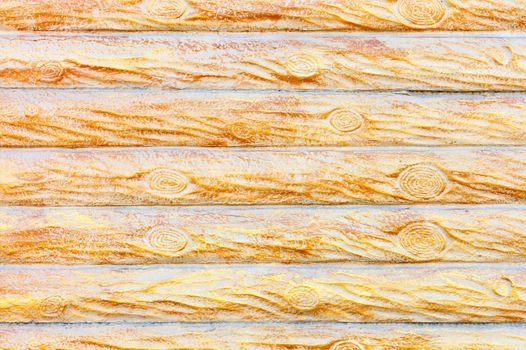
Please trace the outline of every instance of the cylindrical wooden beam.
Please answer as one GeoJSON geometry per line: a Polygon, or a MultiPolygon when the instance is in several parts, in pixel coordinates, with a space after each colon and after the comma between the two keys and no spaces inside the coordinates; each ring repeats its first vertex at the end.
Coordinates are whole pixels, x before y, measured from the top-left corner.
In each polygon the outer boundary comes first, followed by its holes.
{"type": "Polygon", "coordinates": [[[526,95],[513,93],[460,94],[456,93],[431,94],[413,93],[320,93],[223,92],[153,90],[107,90],[101,91],[48,89],[4,89],[0,95],[0,147],[91,147],[114,146],[226,146],[230,147],[351,146],[390,146],[507,145],[526,146],[526,95]]]}
{"type": "Polygon", "coordinates": [[[295,349],[358,350],[419,350],[504,349],[517,350],[526,347],[525,333],[526,327],[521,324],[491,325],[383,325],[309,324],[224,324],[210,323],[212,324],[118,325],[34,325],[0,326],[0,339],[3,349],[9,350],[32,349],[97,350],[132,349],[152,350],[167,349],[187,349],[202,350],[217,349],[228,350],[295,349]]]}
{"type": "Polygon", "coordinates": [[[410,204],[414,203],[497,204],[526,203],[526,148],[510,148],[354,148],[314,149],[310,148],[266,149],[214,149],[192,148],[136,149],[137,148],[68,150],[62,149],[0,149],[0,205],[35,206],[100,206],[183,205],[328,204],[410,204]]]}
{"type": "Polygon", "coordinates": [[[4,34],[0,38],[0,87],[54,87],[85,88],[160,87],[169,89],[304,90],[405,90],[432,91],[489,91],[526,90],[526,41],[523,35],[509,36],[498,34],[471,34],[455,36],[448,34],[421,35],[385,34],[380,35],[331,33],[325,34],[289,33],[248,35],[236,33],[140,34],[4,34]]]}
{"type": "Polygon", "coordinates": [[[403,263],[420,263],[432,261],[457,262],[526,262],[526,206],[454,207],[429,206],[425,207],[296,207],[272,208],[258,207],[116,208],[0,208],[0,264],[96,264],[241,263],[313,263],[326,262],[403,263]]]}
{"type": "Polygon", "coordinates": [[[0,271],[0,322],[111,322],[170,321],[185,322],[240,321],[411,322],[477,322],[526,322],[526,264],[508,265],[427,265],[423,266],[311,265],[297,266],[252,264],[248,265],[202,265],[137,267],[66,267],[62,266],[40,267],[3,267],[0,271]]]}
{"type": "Polygon", "coordinates": [[[524,4],[519,0],[496,1],[486,0],[350,0],[231,0],[225,1],[207,0],[69,0],[3,0],[0,5],[0,26],[5,30],[49,30],[68,31],[99,30],[103,31],[114,30],[132,31],[140,30],[227,31],[324,31],[344,30],[355,31],[425,31],[444,30],[455,31],[513,31],[526,29],[524,4]]]}

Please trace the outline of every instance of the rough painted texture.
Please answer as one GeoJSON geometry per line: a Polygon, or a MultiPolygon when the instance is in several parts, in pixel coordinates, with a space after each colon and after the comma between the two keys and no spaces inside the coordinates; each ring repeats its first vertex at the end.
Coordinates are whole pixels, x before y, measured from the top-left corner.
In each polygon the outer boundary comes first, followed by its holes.
{"type": "Polygon", "coordinates": [[[526,268],[523,264],[513,265],[428,265],[423,267],[330,265],[289,266],[253,265],[196,265],[157,267],[81,267],[3,268],[0,272],[0,322],[71,322],[208,321],[290,321],[397,322],[526,322],[526,268]]]}
{"type": "Polygon", "coordinates": [[[314,90],[319,89],[344,90],[454,90],[458,91],[505,90],[526,90],[526,41],[523,36],[483,35],[385,35],[307,34],[295,33],[247,35],[243,34],[194,34],[107,34],[103,35],[85,34],[16,34],[0,36],[0,87],[152,87],[175,88],[252,89],[314,90]]]}
{"type": "Polygon", "coordinates": [[[0,349],[5,350],[35,349],[58,350],[113,350],[136,349],[149,350],[172,349],[219,350],[260,350],[264,349],[283,350],[435,350],[520,350],[526,347],[526,327],[520,324],[492,325],[463,325],[459,326],[439,325],[354,325],[332,324],[282,324],[278,325],[262,324],[169,324],[165,325],[120,325],[116,326],[104,325],[36,325],[0,326],[0,349]]]}
{"type": "Polygon", "coordinates": [[[306,31],[317,30],[400,31],[423,30],[483,31],[526,30],[524,1],[518,0],[496,1],[488,0],[346,0],[230,0],[226,1],[212,0],[85,0],[3,0],[0,4],[0,27],[6,30],[140,30],[257,31],[292,30],[306,31]]]}
{"type": "Polygon", "coordinates": [[[457,207],[432,206],[408,208],[391,207],[245,208],[216,207],[188,208],[0,208],[0,262],[6,264],[117,264],[210,263],[263,263],[363,262],[376,263],[445,261],[453,262],[526,262],[526,207],[519,206],[457,207]]]}
{"type": "Polygon", "coordinates": [[[90,147],[113,146],[232,146],[236,147],[271,146],[336,146],[473,145],[526,145],[526,96],[519,94],[417,94],[365,93],[347,94],[307,93],[211,92],[163,91],[7,90],[0,93],[0,147],[90,147]]]}
{"type": "Polygon", "coordinates": [[[526,345],[526,243],[526,146],[525,97],[520,92],[526,90],[526,37],[521,34],[405,34],[401,31],[524,31],[525,6],[520,0],[231,0],[5,0],[0,7],[0,117],[0,295],[0,350],[232,349],[343,350],[523,349],[526,345]],[[116,31],[196,31],[200,33],[6,33],[15,30],[116,31]],[[61,147],[100,147],[104,146],[173,146],[278,147],[282,148],[125,148],[65,150],[61,147]],[[523,322],[517,326],[443,326],[447,322],[523,322]],[[432,325],[355,325],[331,322],[436,322],[432,325]],[[291,205],[368,204],[434,204],[443,205],[352,207],[291,205]],[[317,31],[317,33],[209,33],[205,31],[292,31],[317,31]],[[397,31],[392,34],[321,33],[332,31],[397,31]],[[453,146],[474,148],[386,148],[382,146],[453,146]],[[302,146],[365,146],[361,148],[307,148],[302,146]],[[49,149],[8,149],[4,147],[53,147],[49,149]],[[181,322],[177,324],[142,324],[138,322],[181,322]],[[22,325],[33,321],[57,325],[22,325]],[[209,321],[224,322],[216,324],[186,324],[209,321]],[[391,93],[387,90],[419,91],[391,93]]]}
{"type": "Polygon", "coordinates": [[[448,148],[430,150],[426,148],[318,149],[255,149],[245,150],[184,148],[146,149],[54,150],[45,149],[29,150],[0,150],[0,205],[40,206],[151,205],[249,204],[365,204],[440,203],[475,204],[526,203],[526,148],[511,148],[448,148]]]}

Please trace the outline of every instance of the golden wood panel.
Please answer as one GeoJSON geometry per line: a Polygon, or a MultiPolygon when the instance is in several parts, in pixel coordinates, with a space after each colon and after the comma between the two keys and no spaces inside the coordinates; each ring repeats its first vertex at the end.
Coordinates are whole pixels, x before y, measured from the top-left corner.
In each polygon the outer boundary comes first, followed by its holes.
{"type": "Polygon", "coordinates": [[[378,31],[447,30],[480,31],[524,30],[526,14],[524,3],[520,0],[495,1],[487,0],[325,0],[233,0],[226,1],[210,0],[41,0],[3,0],[0,4],[0,27],[6,30],[142,30],[252,31],[297,30],[301,31],[320,30],[365,30],[378,31]]]}
{"type": "Polygon", "coordinates": [[[0,327],[0,341],[3,350],[37,349],[90,350],[142,349],[147,350],[167,349],[224,350],[260,350],[264,349],[285,350],[298,350],[302,349],[317,350],[445,350],[473,349],[496,350],[518,350],[526,347],[526,326],[518,324],[494,325],[461,325],[457,326],[441,325],[356,325],[334,324],[283,324],[277,325],[255,324],[178,324],[158,325],[23,325],[13,326],[5,325],[0,327]]]}
{"type": "Polygon", "coordinates": [[[146,208],[0,208],[0,262],[6,264],[46,263],[51,264],[141,264],[184,263],[252,263],[270,262],[293,263],[334,262],[360,262],[375,263],[444,261],[455,262],[526,262],[526,206],[457,207],[430,206],[410,208],[388,207],[342,207],[232,208],[228,207],[146,208]]]}
{"type": "Polygon", "coordinates": [[[47,34],[5,34],[0,37],[0,87],[131,87],[246,89],[270,89],[311,90],[315,89],[376,90],[404,89],[409,90],[526,90],[526,41],[523,36],[455,35],[365,35],[289,33],[252,35],[227,33],[217,34],[194,33],[173,35],[165,34],[71,34],[67,35],[47,34]]]}
{"type": "Polygon", "coordinates": [[[82,147],[105,146],[336,146],[449,145],[526,145],[526,96],[519,94],[406,94],[376,93],[337,94],[317,93],[255,93],[165,91],[5,90],[0,94],[0,147],[82,147]]]}
{"type": "Polygon", "coordinates": [[[255,149],[247,150],[191,148],[139,149],[134,148],[66,150],[62,149],[3,149],[0,153],[0,204],[31,206],[160,205],[243,204],[367,204],[440,203],[473,204],[526,203],[526,148],[452,148],[430,149],[424,148],[320,149],[255,149]]]}
{"type": "Polygon", "coordinates": [[[211,321],[334,321],[357,322],[517,322],[526,321],[526,265],[431,265],[420,267],[389,266],[309,265],[298,266],[254,265],[196,265],[157,267],[30,267],[17,267],[0,269],[0,322],[68,322],[211,321]]]}

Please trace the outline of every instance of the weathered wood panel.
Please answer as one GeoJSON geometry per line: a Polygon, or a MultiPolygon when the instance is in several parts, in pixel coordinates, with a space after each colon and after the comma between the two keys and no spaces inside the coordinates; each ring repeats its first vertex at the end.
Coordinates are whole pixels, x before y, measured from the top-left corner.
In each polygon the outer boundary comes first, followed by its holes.
{"type": "Polygon", "coordinates": [[[519,94],[402,94],[380,93],[333,94],[321,93],[255,93],[165,91],[5,90],[0,95],[0,146],[7,147],[170,146],[344,146],[449,145],[526,145],[526,96],[519,94]]]}
{"type": "Polygon", "coordinates": [[[220,266],[194,265],[162,267],[79,267],[75,268],[59,267],[25,268],[18,266],[0,270],[0,322],[61,322],[176,321],[325,321],[370,322],[522,322],[526,320],[526,265],[457,266],[443,265],[429,265],[424,267],[320,265],[301,266],[253,265],[246,266],[228,265],[220,266]]]}
{"type": "Polygon", "coordinates": [[[301,31],[318,30],[372,30],[393,31],[426,30],[498,31],[526,29],[526,12],[523,1],[518,0],[496,1],[486,0],[450,1],[434,0],[305,0],[231,0],[227,1],[207,0],[60,0],[3,0],[0,4],[0,25],[6,30],[144,30],[250,31],[297,30],[301,31]]]}
{"type": "Polygon", "coordinates": [[[298,349],[321,350],[378,350],[382,349],[399,350],[452,350],[467,349],[502,350],[518,350],[526,347],[526,326],[519,324],[493,325],[461,325],[457,326],[441,325],[373,325],[315,324],[281,324],[277,325],[259,324],[234,325],[226,324],[175,324],[161,325],[36,325],[0,326],[0,341],[3,350],[37,349],[88,350],[140,349],[147,350],[170,349],[219,350],[260,350],[264,349],[285,350],[298,349]]]}
{"type": "Polygon", "coordinates": [[[241,34],[212,34],[195,33],[174,35],[162,34],[116,34],[94,35],[86,34],[70,35],[37,34],[0,35],[0,87],[29,87],[42,86],[65,87],[130,87],[245,89],[291,89],[388,90],[395,89],[418,90],[526,90],[526,41],[524,36],[482,35],[453,36],[449,35],[383,35],[309,34],[294,33],[245,35],[241,34]]]}
{"type": "Polygon", "coordinates": [[[247,150],[187,148],[145,149],[128,148],[91,150],[37,149],[3,149],[0,153],[0,205],[41,206],[45,205],[66,206],[122,205],[277,204],[365,204],[440,203],[475,204],[526,203],[526,148],[446,148],[430,150],[425,148],[321,149],[255,149],[247,150]]]}
{"type": "Polygon", "coordinates": [[[366,262],[370,263],[443,261],[464,262],[526,262],[526,206],[442,207],[404,208],[395,207],[243,208],[215,207],[167,208],[0,208],[0,262],[6,264],[46,263],[51,264],[142,264],[183,263],[262,263],[366,262]]]}

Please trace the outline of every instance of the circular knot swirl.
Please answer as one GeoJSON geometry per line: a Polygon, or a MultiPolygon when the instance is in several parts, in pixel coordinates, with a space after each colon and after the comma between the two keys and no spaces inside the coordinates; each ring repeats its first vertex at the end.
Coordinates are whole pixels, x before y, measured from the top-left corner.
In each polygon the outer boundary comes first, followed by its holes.
{"type": "Polygon", "coordinates": [[[332,111],[329,115],[329,121],[333,128],[341,132],[345,132],[346,133],[354,131],[358,129],[362,126],[363,122],[363,117],[359,114],[349,109],[344,108],[340,108],[332,111]]]}
{"type": "Polygon", "coordinates": [[[148,0],[147,5],[147,9],[149,14],[155,17],[177,19],[184,15],[188,7],[187,3],[183,0],[148,0]]]}
{"type": "Polygon", "coordinates": [[[180,231],[174,229],[170,227],[162,226],[157,226],[148,231],[146,236],[146,240],[151,248],[165,253],[178,253],[186,247],[188,243],[188,238],[186,234],[180,231]]]}
{"type": "Polygon", "coordinates": [[[306,286],[297,286],[290,289],[287,294],[287,299],[290,305],[297,309],[302,310],[309,310],[313,309],[318,305],[319,301],[319,297],[317,293],[313,288],[306,286]]]}
{"type": "Polygon", "coordinates": [[[502,297],[506,297],[510,295],[513,289],[513,282],[507,278],[504,277],[494,282],[492,288],[495,294],[502,297]]]}
{"type": "Polygon", "coordinates": [[[446,8],[442,0],[399,0],[397,4],[398,12],[402,18],[408,22],[410,26],[421,27],[429,27],[437,24],[445,18],[446,14],[446,8]]]}
{"type": "Polygon", "coordinates": [[[36,105],[30,104],[32,105],[27,105],[24,109],[24,115],[27,117],[32,117],[32,118],[40,116],[42,113],[41,108],[36,105]]]}
{"type": "Polygon", "coordinates": [[[42,300],[39,305],[38,309],[40,314],[45,317],[58,317],[62,315],[64,311],[66,304],[63,298],[59,296],[51,296],[42,300]]]}
{"type": "Polygon", "coordinates": [[[42,82],[48,83],[52,83],[57,82],[63,79],[64,75],[64,69],[60,62],[46,62],[38,65],[38,80],[42,82]]]}
{"type": "Polygon", "coordinates": [[[254,140],[255,136],[256,136],[257,132],[256,128],[245,122],[239,121],[241,122],[235,122],[227,125],[227,130],[231,136],[242,141],[247,142],[254,140]]]}
{"type": "Polygon", "coordinates": [[[148,177],[148,180],[150,191],[158,195],[170,197],[171,196],[177,195],[184,191],[188,186],[189,181],[187,177],[183,174],[177,171],[170,169],[157,169],[151,172],[148,177]]]}
{"type": "Polygon", "coordinates": [[[423,164],[418,164],[409,167],[400,173],[398,178],[399,188],[407,195],[414,198],[422,200],[429,200],[437,197],[444,193],[448,186],[448,178],[442,171],[433,165],[423,164]]]}
{"type": "Polygon", "coordinates": [[[491,56],[495,62],[499,65],[505,66],[509,64],[513,61],[514,53],[511,47],[504,47],[502,48],[497,48],[490,51],[491,56]]]}
{"type": "Polygon", "coordinates": [[[297,78],[303,79],[312,77],[318,74],[320,69],[318,59],[310,54],[304,53],[296,53],[288,58],[286,64],[286,68],[289,73],[293,76],[297,78]]]}
{"type": "Polygon", "coordinates": [[[419,260],[431,260],[440,256],[446,248],[447,244],[447,237],[445,232],[440,227],[428,222],[416,222],[408,225],[401,230],[398,235],[400,244],[402,247],[414,257],[419,260]]]}
{"type": "Polygon", "coordinates": [[[335,343],[331,346],[329,350],[363,350],[363,347],[359,344],[353,341],[349,340],[342,340],[344,341],[339,341],[335,343]]]}

